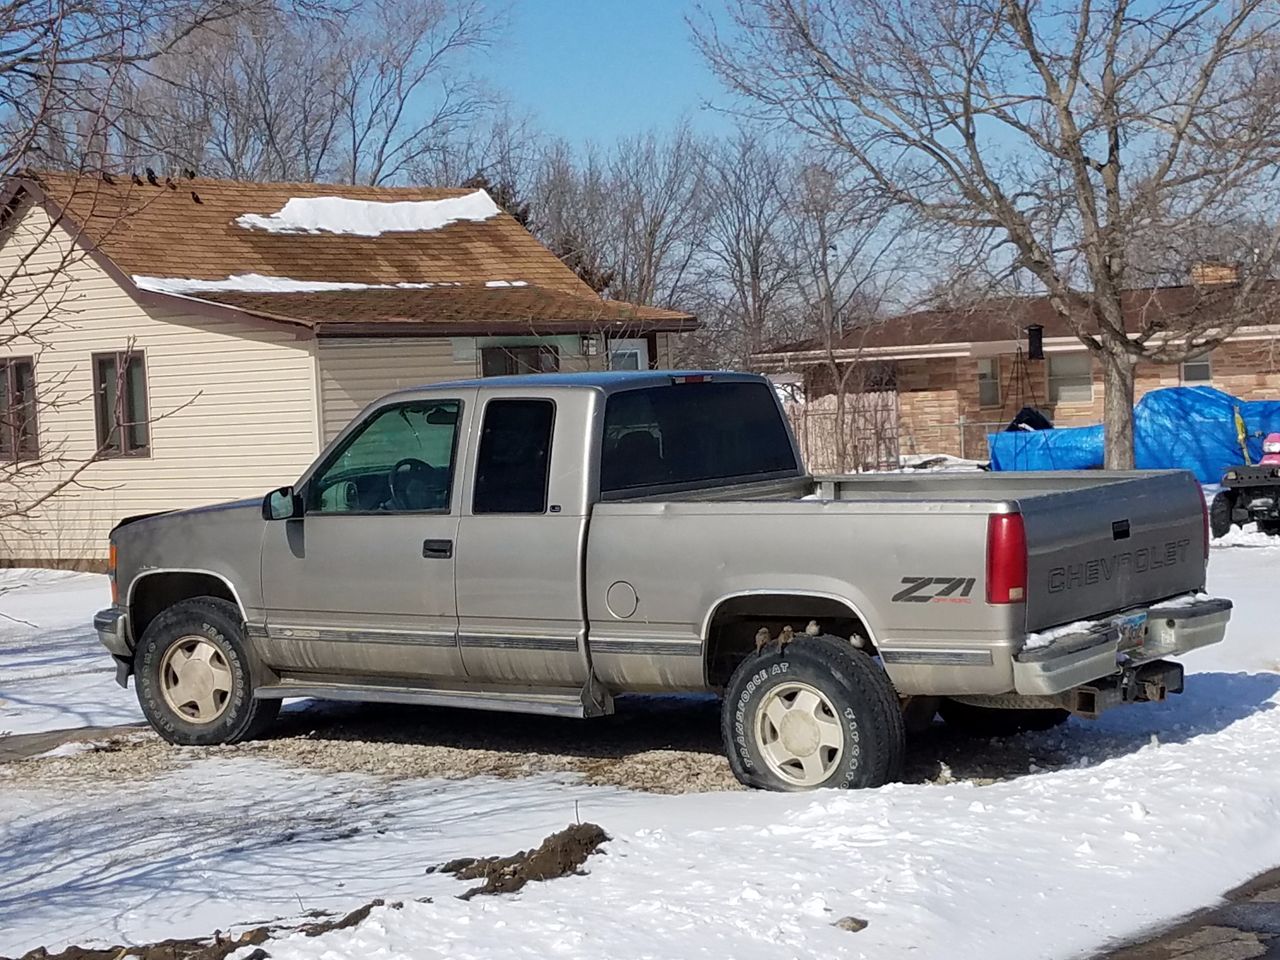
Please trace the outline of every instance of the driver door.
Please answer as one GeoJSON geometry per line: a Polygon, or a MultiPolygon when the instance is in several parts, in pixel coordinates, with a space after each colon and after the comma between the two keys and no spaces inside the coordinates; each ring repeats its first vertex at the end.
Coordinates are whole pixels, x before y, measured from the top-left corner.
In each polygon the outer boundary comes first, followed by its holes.
{"type": "Polygon", "coordinates": [[[431,679],[464,676],[457,640],[458,624],[454,578],[455,546],[459,522],[461,439],[466,437],[474,391],[381,405],[338,439],[298,489],[304,504],[302,517],[268,523],[262,554],[262,580],[267,619],[261,648],[270,666],[295,673],[431,679]]]}

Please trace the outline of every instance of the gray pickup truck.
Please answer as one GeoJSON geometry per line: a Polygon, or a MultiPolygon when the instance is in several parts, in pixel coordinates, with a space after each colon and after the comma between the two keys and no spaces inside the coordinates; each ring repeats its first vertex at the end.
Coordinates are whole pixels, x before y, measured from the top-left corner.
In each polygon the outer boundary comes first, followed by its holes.
{"type": "Polygon", "coordinates": [[[262,733],[286,697],[458,706],[587,717],[611,713],[618,694],[714,691],[723,695],[723,739],[734,773],[747,785],[776,789],[877,786],[899,775],[908,726],[936,718],[988,734],[1039,727],[1182,691],[1182,667],[1165,657],[1222,640],[1232,604],[1204,596],[1208,542],[1203,494],[1191,475],[1182,472],[816,476],[807,474],[771,384],[751,374],[655,373],[521,376],[447,383],[396,392],[374,403],[341,433],[297,482],[258,499],[125,520],[111,534],[113,605],[94,621],[125,685],[132,674],[145,716],[164,738],[188,746],[232,742],[262,733]]]}

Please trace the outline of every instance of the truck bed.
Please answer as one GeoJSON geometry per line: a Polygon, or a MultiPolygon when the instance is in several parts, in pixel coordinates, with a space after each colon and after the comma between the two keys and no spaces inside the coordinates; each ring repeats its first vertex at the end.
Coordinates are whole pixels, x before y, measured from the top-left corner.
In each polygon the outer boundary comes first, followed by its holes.
{"type": "Polygon", "coordinates": [[[1019,635],[1168,598],[1203,587],[1205,538],[1200,487],[1187,472],[1084,472],[908,475],[892,474],[801,478],[596,504],[593,514],[589,571],[600,568],[617,573],[640,562],[639,553],[663,552],[663,571],[697,582],[698,569],[715,568],[718,580],[749,582],[754,571],[784,569],[797,589],[807,583],[832,596],[855,592],[884,630],[908,642],[972,630],[986,631],[1009,612],[985,605],[987,518],[994,513],[1021,513],[1025,525],[1028,559],[1027,597],[1008,626],[1019,635]],[[897,600],[906,577],[973,579],[967,603],[904,603],[897,600]]]}

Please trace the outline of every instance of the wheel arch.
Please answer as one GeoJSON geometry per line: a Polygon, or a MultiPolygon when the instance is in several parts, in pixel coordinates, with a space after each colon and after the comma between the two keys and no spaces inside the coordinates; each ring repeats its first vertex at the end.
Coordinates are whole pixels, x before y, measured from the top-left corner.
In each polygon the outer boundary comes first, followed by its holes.
{"type": "Polygon", "coordinates": [[[224,575],[207,570],[194,568],[167,568],[148,570],[133,579],[130,585],[126,602],[129,618],[129,628],[136,645],[148,626],[164,610],[182,601],[204,596],[209,596],[227,600],[235,605],[242,619],[246,616],[244,606],[234,585],[224,575]]]}
{"type": "Polygon", "coordinates": [[[844,596],[828,592],[785,589],[742,589],[720,597],[710,606],[701,626],[704,655],[704,677],[709,687],[722,687],[742,659],[754,649],[754,636],[761,626],[778,629],[785,623],[798,632],[803,632],[809,620],[817,620],[823,633],[863,637],[870,652],[875,650],[876,636],[860,605],[844,596]]]}

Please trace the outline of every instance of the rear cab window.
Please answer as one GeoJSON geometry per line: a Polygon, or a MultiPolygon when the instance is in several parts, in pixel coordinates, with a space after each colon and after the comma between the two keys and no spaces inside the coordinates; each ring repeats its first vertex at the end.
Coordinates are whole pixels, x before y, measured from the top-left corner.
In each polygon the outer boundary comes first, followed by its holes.
{"type": "Polygon", "coordinates": [[[601,499],[622,499],[654,488],[727,484],[799,475],[799,464],[770,385],[756,381],[712,381],[667,385],[613,393],[606,402],[600,471],[601,499]]]}

